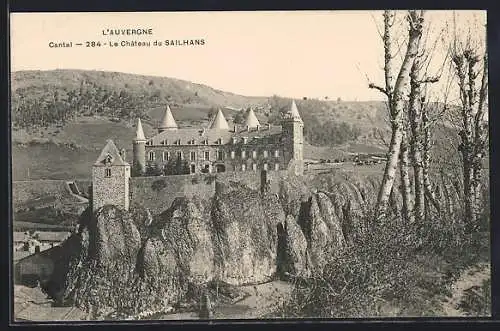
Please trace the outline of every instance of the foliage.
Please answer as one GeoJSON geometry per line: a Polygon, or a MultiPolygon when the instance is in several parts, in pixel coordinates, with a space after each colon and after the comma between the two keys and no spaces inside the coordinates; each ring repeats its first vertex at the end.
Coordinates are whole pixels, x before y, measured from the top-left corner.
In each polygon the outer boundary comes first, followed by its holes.
{"type": "Polygon", "coordinates": [[[179,158],[175,158],[168,161],[166,165],[165,164],[164,173],[166,175],[178,175],[189,174],[190,172],[188,161],[179,158]]]}
{"type": "Polygon", "coordinates": [[[159,165],[156,163],[149,163],[151,164],[147,164],[146,169],[146,173],[145,171],[146,176],[159,176],[163,174],[163,172],[159,165]]]}
{"type": "Polygon", "coordinates": [[[144,106],[151,103],[149,95],[134,95],[126,90],[117,91],[104,89],[96,83],[90,83],[82,82],[78,89],[70,90],[63,94],[57,90],[53,91],[44,91],[43,95],[38,98],[34,98],[30,93],[30,89],[17,89],[15,94],[13,94],[12,121],[15,126],[23,128],[46,127],[52,124],[64,124],[78,116],[88,116],[99,115],[125,119],[140,117],[147,118],[144,106]]]}
{"type": "MultiPolygon", "coordinates": [[[[361,134],[361,129],[354,124],[349,124],[345,122],[340,122],[330,119],[322,121],[315,114],[315,108],[323,107],[323,103],[313,100],[309,100],[306,102],[300,102],[298,106],[301,116],[304,122],[304,136],[306,141],[312,145],[321,146],[327,146],[344,144],[349,141],[355,141],[361,134]]],[[[268,122],[276,124],[281,124],[281,120],[285,113],[289,110],[290,104],[290,100],[274,96],[268,101],[271,108],[268,117],[268,122]]]]}
{"type": "Polygon", "coordinates": [[[166,180],[157,180],[152,183],[152,189],[157,192],[158,192],[164,189],[167,185],[165,181],[166,180]]]}
{"type": "MultiPolygon", "coordinates": [[[[383,223],[370,224],[369,231],[360,231],[361,225],[355,230],[356,235],[346,250],[332,254],[322,270],[310,277],[296,283],[293,295],[279,313],[284,317],[326,317],[330,318],[387,316],[389,314],[411,316],[434,315],[439,308],[439,297],[447,295],[450,283],[467,267],[475,263],[489,259],[488,232],[467,232],[464,224],[447,220],[433,220],[423,224],[407,224],[399,218],[387,219],[383,223]]],[[[360,223],[368,225],[368,218],[360,223]]]]}
{"type": "Polygon", "coordinates": [[[487,279],[481,286],[474,286],[470,288],[465,291],[465,296],[459,304],[458,308],[462,309],[472,316],[491,316],[491,279],[487,279]]]}

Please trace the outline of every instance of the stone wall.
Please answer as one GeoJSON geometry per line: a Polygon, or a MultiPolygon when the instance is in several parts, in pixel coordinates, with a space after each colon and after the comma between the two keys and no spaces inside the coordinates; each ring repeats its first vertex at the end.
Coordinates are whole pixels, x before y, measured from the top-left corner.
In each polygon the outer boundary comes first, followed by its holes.
{"type": "Polygon", "coordinates": [[[106,167],[99,167],[93,166],[93,179],[92,200],[93,210],[96,210],[105,205],[109,204],[114,205],[120,208],[128,210],[129,204],[128,194],[129,188],[130,166],[111,166],[111,177],[105,177],[105,171],[106,167]]]}
{"type": "MultiPolygon", "coordinates": [[[[189,198],[196,197],[204,199],[208,199],[214,196],[217,182],[225,186],[233,182],[237,182],[256,190],[260,190],[261,172],[248,171],[244,173],[230,172],[215,174],[182,175],[168,176],[134,177],[130,178],[130,203],[142,206],[149,209],[152,214],[158,214],[168,209],[176,198],[184,197],[189,198]]],[[[285,178],[289,175],[288,171],[268,171],[267,176],[271,192],[275,193],[279,192],[279,180],[285,178]]]]}
{"type": "Polygon", "coordinates": [[[162,176],[140,177],[134,177],[130,178],[130,198],[131,204],[139,205],[149,209],[152,214],[158,214],[169,208],[174,200],[179,197],[191,197],[196,196],[204,198],[211,198],[215,192],[215,177],[208,175],[176,175],[174,176],[162,176]]]}

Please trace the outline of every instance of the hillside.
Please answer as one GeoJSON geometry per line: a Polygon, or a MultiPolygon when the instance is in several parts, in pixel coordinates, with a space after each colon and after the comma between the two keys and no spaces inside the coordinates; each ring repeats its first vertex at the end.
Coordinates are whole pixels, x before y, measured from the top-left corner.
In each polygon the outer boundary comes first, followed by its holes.
{"type": "MultiPolygon", "coordinates": [[[[172,78],[148,76],[111,72],[74,70],[54,70],[50,71],[22,71],[12,73],[12,132],[13,180],[85,178],[89,176],[90,167],[106,139],[112,139],[130,153],[136,118],[141,117],[147,135],[152,135],[165,107],[168,103],[181,127],[206,125],[215,107],[221,107],[231,125],[241,119],[241,109],[255,107],[257,116],[262,123],[278,122],[280,112],[289,107],[291,99],[276,97],[250,97],[217,90],[208,86],[172,78]]],[[[374,132],[385,129],[385,105],[381,102],[348,102],[307,99],[296,100],[305,124],[306,149],[305,158],[335,158],[348,152],[356,152],[381,148],[374,132]]]]}

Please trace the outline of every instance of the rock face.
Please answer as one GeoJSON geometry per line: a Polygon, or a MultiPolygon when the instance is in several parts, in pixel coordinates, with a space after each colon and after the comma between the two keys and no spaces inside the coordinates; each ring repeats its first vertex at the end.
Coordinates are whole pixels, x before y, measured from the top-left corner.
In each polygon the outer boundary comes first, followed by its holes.
{"type": "MultiPolygon", "coordinates": [[[[303,180],[294,179],[281,182],[279,194],[263,193],[237,183],[217,185],[216,195],[212,199],[188,198],[177,198],[167,210],[153,218],[149,212],[140,206],[132,206],[128,212],[112,206],[104,206],[92,214],[88,212],[82,216],[82,223],[79,234],[80,246],[71,260],[62,302],[68,304],[75,304],[89,312],[92,318],[100,318],[112,312],[131,315],[146,311],[160,311],[178,302],[201,299],[191,297],[192,288],[215,280],[235,285],[264,282],[286,274],[305,276],[322,267],[329,252],[341,252],[349,241],[344,229],[354,226],[351,221],[354,212],[363,212],[361,206],[367,203],[355,185],[347,184],[342,179],[339,183],[327,182],[327,186],[313,183],[325,191],[312,191],[303,180]]],[[[369,186],[365,191],[373,190],[369,186]]]]}

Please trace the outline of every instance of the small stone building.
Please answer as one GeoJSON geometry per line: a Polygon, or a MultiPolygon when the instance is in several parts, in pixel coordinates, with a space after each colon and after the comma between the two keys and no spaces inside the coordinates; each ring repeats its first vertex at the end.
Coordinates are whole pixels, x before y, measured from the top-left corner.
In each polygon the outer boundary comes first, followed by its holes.
{"type": "Polygon", "coordinates": [[[129,209],[129,188],[130,166],[122,157],[116,146],[112,140],[108,140],[106,145],[93,166],[92,173],[92,209],[96,210],[107,204],[114,205],[125,210],[129,209]]]}

